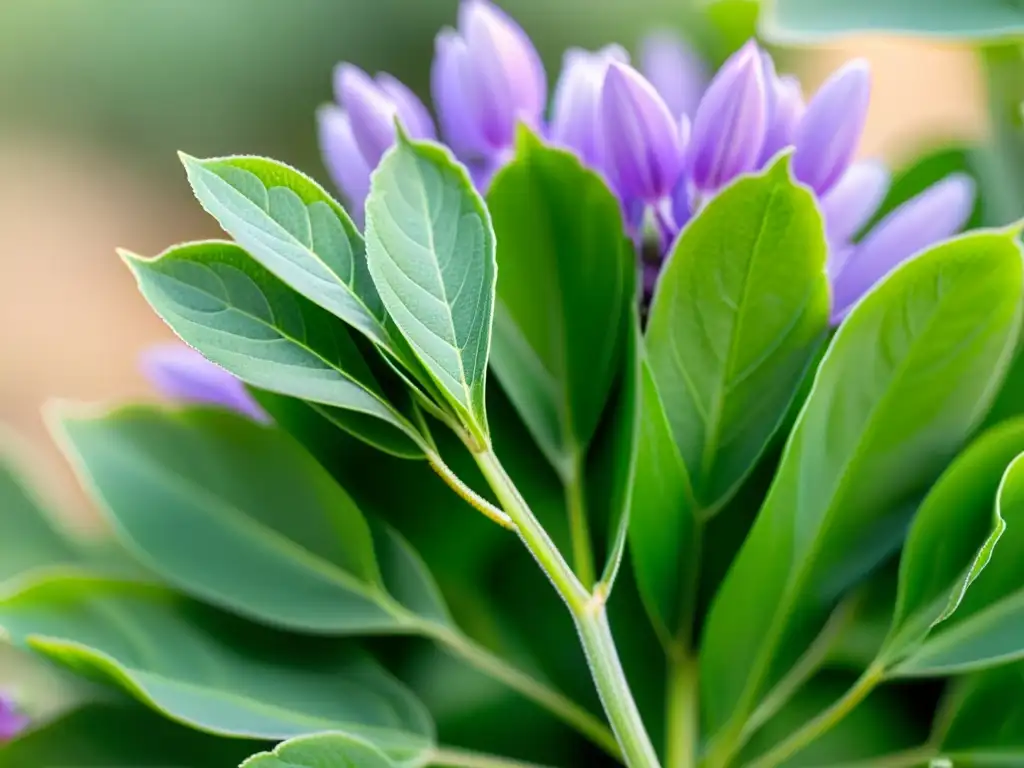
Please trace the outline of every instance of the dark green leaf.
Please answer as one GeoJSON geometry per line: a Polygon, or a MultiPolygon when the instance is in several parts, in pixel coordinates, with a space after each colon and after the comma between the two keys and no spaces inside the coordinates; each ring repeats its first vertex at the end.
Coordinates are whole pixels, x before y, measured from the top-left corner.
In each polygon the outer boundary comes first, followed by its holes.
{"type": "Polygon", "coordinates": [[[545,146],[525,128],[519,131],[515,159],[497,174],[487,194],[497,240],[498,279],[493,368],[541,448],[563,478],[569,477],[594,436],[621,365],[623,343],[629,328],[629,308],[635,300],[635,269],[633,248],[624,235],[620,205],[601,179],[569,152],[545,146]]]}
{"type": "Polygon", "coordinates": [[[279,745],[271,752],[266,752],[252,756],[243,763],[241,768],[394,768],[397,764],[369,742],[342,734],[327,733],[293,739],[279,745]]]}
{"type": "Polygon", "coordinates": [[[769,0],[763,12],[761,28],[766,38],[777,43],[808,43],[861,32],[890,32],[943,38],[972,40],[1013,37],[1024,31],[1024,6],[1005,0],[909,0],[860,0],[854,3],[847,0],[769,0]]]}
{"type": "Polygon", "coordinates": [[[233,243],[202,242],[175,247],[150,260],[126,253],[122,254],[135,275],[145,298],[180,337],[214,362],[254,386],[333,407],[332,420],[373,445],[398,455],[420,455],[415,430],[387,401],[345,327],[329,313],[294,292],[233,243]]]}
{"type": "Polygon", "coordinates": [[[216,218],[227,233],[267,269],[292,288],[385,347],[388,343],[383,306],[369,275],[363,241],[350,218],[322,187],[299,171],[276,161],[257,157],[230,157],[201,160],[182,154],[182,159],[192,188],[203,207],[216,218]]]}
{"type": "Polygon", "coordinates": [[[683,231],[657,284],[646,333],[648,359],[676,444],[693,483],[695,497],[706,516],[731,495],[755,465],[787,411],[804,374],[828,328],[829,291],[824,269],[826,250],[822,221],[811,193],[790,178],[788,157],[781,158],[762,175],[740,180],[713,199],[683,231]]]}
{"type": "Polygon", "coordinates": [[[946,722],[939,722],[940,731],[934,735],[944,756],[952,760],[955,766],[1015,766],[1024,764],[1024,662],[973,674],[954,683],[946,707],[946,722]]]}
{"type": "Polygon", "coordinates": [[[372,176],[371,189],[366,205],[366,246],[370,272],[388,314],[477,439],[488,440],[485,406],[485,387],[496,279],[495,242],[488,212],[465,171],[442,146],[424,142],[412,142],[402,135],[395,146],[388,151],[372,176]]]}
{"type": "Polygon", "coordinates": [[[997,494],[1008,465],[1024,450],[1024,419],[1017,419],[986,432],[966,449],[936,483],[919,510],[910,529],[901,559],[899,589],[895,613],[884,653],[886,659],[893,660],[921,641],[933,627],[953,614],[971,584],[988,562],[1005,527],[997,502],[997,494]]]}
{"type": "Polygon", "coordinates": [[[114,684],[171,719],[217,735],[277,740],[331,729],[367,739],[392,756],[411,757],[422,753],[432,743],[432,726],[427,712],[411,693],[362,652],[335,639],[329,641],[283,635],[249,624],[191,602],[159,586],[80,576],[63,576],[37,582],[20,591],[0,597],[0,624],[14,642],[88,676],[114,684]]]}
{"type": "MultiPolygon", "coordinates": [[[[289,628],[326,633],[359,633],[396,631],[407,613],[387,592],[375,559],[373,537],[359,508],[331,476],[286,433],[227,412],[209,409],[167,410],[149,407],[132,407],[106,414],[62,417],[59,437],[84,482],[125,543],[137,550],[161,575],[194,596],[254,619],[289,628]]],[[[380,531],[382,549],[404,594],[435,616],[439,610],[426,571],[390,532],[380,531]]]]}
{"type": "Polygon", "coordinates": [[[788,442],[775,481],[754,526],[713,603],[702,642],[702,694],[707,732],[733,734],[760,697],[791,665],[822,626],[833,602],[837,568],[847,573],[861,556],[866,564],[878,560],[880,532],[893,536],[893,519],[901,520],[906,506],[935,480],[986,410],[1003,377],[1019,333],[1022,285],[1021,254],[1012,231],[972,233],[935,247],[897,269],[857,306],[840,328],[818,370],[814,385],[788,442]]]}

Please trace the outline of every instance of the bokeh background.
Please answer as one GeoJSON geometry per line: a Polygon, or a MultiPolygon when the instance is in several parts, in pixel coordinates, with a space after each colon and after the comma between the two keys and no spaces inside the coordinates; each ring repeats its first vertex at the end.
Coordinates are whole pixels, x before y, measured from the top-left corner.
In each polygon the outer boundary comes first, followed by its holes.
{"type": "MultiPolygon", "coordinates": [[[[88,520],[86,507],[45,434],[39,408],[47,399],[102,400],[150,396],[135,367],[139,350],[171,335],[146,306],[113,250],[119,246],[150,255],[175,242],[219,234],[194,201],[174,153],[180,149],[199,156],[241,153],[266,154],[296,165],[326,182],[316,145],[314,109],[330,97],[331,68],[346,59],[372,71],[387,69],[426,96],[434,33],[455,19],[457,0],[3,0],[0,4],[0,421],[25,436],[59,505],[88,520]]],[[[970,50],[928,42],[861,37],[828,48],[784,51],[784,68],[800,73],[809,90],[846,57],[865,56],[873,63],[875,87],[862,153],[886,158],[898,166],[913,148],[982,137],[987,132],[981,75],[970,50]]],[[[689,30],[715,57],[748,31],[749,3],[733,0],[722,7],[728,34],[708,37],[707,21],[686,8],[684,0],[501,0],[535,40],[554,80],[563,48],[570,45],[595,47],[615,40],[632,49],[646,30],[657,27],[689,30]]]]}

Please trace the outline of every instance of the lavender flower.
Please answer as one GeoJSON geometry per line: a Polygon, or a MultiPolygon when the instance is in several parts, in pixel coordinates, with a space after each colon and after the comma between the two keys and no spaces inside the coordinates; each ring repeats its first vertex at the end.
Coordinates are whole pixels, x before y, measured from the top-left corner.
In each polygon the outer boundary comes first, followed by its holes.
{"type": "Polygon", "coordinates": [[[395,123],[396,117],[412,138],[434,138],[436,134],[433,123],[424,105],[411,91],[392,76],[382,73],[373,79],[357,67],[344,63],[335,68],[335,98],[339,105],[323,106],[318,113],[320,143],[326,165],[336,184],[350,200],[355,218],[361,222],[364,202],[369,190],[370,173],[386,150],[395,140],[395,123]]]}
{"type": "Polygon", "coordinates": [[[773,59],[767,52],[762,52],[762,63],[765,82],[766,108],[766,130],[758,165],[763,167],[781,150],[794,144],[798,127],[806,110],[799,80],[791,75],[779,76],[776,71],[773,59]]]}
{"type": "Polygon", "coordinates": [[[664,30],[649,35],[641,42],[639,58],[639,69],[663,98],[671,113],[677,117],[685,115],[691,119],[707,85],[708,77],[703,59],[678,35],[664,30]]]}
{"type": "Polygon", "coordinates": [[[13,698],[8,694],[0,692],[0,744],[13,739],[29,726],[29,718],[20,712],[13,698]]]}
{"type": "Polygon", "coordinates": [[[555,89],[551,122],[547,133],[551,141],[574,151],[584,163],[597,168],[601,167],[599,132],[601,94],[608,66],[613,61],[628,65],[628,54],[619,46],[609,46],[596,52],[591,52],[580,49],[569,49],[563,57],[563,68],[555,89]]]}
{"type": "Polygon", "coordinates": [[[141,366],[145,376],[162,395],[172,400],[187,403],[205,404],[224,407],[261,422],[269,422],[269,417],[248,391],[242,382],[186,345],[172,343],[152,347],[143,354],[141,366]]]}
{"type": "Polygon", "coordinates": [[[525,32],[506,14],[486,0],[464,0],[459,11],[458,30],[443,30],[436,40],[436,58],[432,70],[432,92],[444,138],[459,157],[469,164],[492,169],[507,159],[514,141],[516,125],[520,122],[535,128],[540,126],[546,103],[547,89],[545,73],[538,54],[525,32]]]}

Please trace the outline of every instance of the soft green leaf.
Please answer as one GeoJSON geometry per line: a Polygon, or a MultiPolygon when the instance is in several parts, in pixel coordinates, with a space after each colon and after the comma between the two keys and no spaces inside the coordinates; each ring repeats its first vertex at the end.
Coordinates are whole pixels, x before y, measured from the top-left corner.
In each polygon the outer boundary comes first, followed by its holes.
{"type": "Polygon", "coordinates": [[[269,159],[243,156],[201,160],[182,154],[181,158],[193,191],[205,210],[215,217],[227,233],[258,261],[287,285],[360,331],[373,341],[386,346],[388,342],[384,309],[368,271],[363,240],[349,217],[337,202],[313,180],[291,167],[269,159]]]}
{"type": "Polygon", "coordinates": [[[396,764],[369,742],[342,734],[327,733],[296,738],[280,744],[272,751],[254,755],[245,761],[240,768],[395,768],[396,764]]]}
{"type": "Polygon", "coordinates": [[[629,542],[636,581],[646,608],[663,643],[672,644],[692,616],[699,536],[696,504],[686,469],[675,445],[662,403],[648,364],[644,361],[641,371],[641,412],[636,464],[631,490],[629,520],[629,542]]]}
{"type": "Polygon", "coordinates": [[[183,727],[138,706],[125,703],[111,704],[92,704],[30,730],[17,739],[0,747],[0,768],[229,768],[239,763],[259,742],[219,738],[183,727]]]}
{"type": "Polygon", "coordinates": [[[982,417],[1002,379],[1017,339],[1021,315],[1022,265],[1014,232],[971,233],[936,247],[905,263],[866,296],[841,326],[817,372],[813,388],[787,444],[771,491],[713,604],[704,631],[701,660],[703,710],[708,734],[733,733],[766,690],[786,671],[820,629],[834,601],[834,582],[859,564],[862,571],[880,556],[879,538],[897,536],[906,505],[934,481],[982,417]]]}
{"type": "Polygon", "coordinates": [[[465,171],[442,146],[424,142],[412,142],[400,135],[398,142],[387,152],[373,174],[366,209],[366,246],[370,272],[388,313],[423,364],[477,438],[486,441],[488,436],[485,406],[485,388],[496,278],[495,240],[488,212],[465,171]]]}
{"type": "Polygon", "coordinates": [[[766,38],[777,43],[805,43],[825,40],[861,32],[887,32],[953,39],[979,40],[997,38],[1011,38],[1024,32],[1024,6],[1004,0],[868,0],[768,0],[763,11],[761,30],[766,38]]]}
{"type": "Polygon", "coordinates": [[[1024,449],[1024,419],[1017,419],[986,432],[966,449],[946,471],[929,493],[914,519],[901,558],[899,587],[896,608],[884,654],[887,659],[895,658],[925,637],[930,630],[954,612],[971,584],[988,562],[1005,527],[996,497],[1008,466],[1024,449]]]}
{"type": "Polygon", "coordinates": [[[392,756],[411,757],[429,748],[434,733],[427,712],[411,693],[361,651],[338,641],[287,636],[251,625],[183,598],[160,586],[80,576],[60,576],[36,582],[20,591],[0,597],[0,625],[17,644],[92,677],[116,685],[169,718],[215,735],[277,740],[331,729],[367,739],[392,756]]]}
{"type": "Polygon", "coordinates": [[[633,249],[624,234],[619,203],[597,174],[585,168],[571,152],[545,146],[524,127],[519,132],[515,158],[496,175],[486,196],[497,240],[498,280],[493,367],[541,449],[564,478],[593,439],[621,365],[623,344],[629,327],[629,308],[635,300],[635,259],[633,249]]]}
{"type": "Polygon", "coordinates": [[[648,360],[680,455],[691,476],[695,497],[705,515],[720,506],[748,475],[781,422],[828,328],[829,292],[825,271],[826,246],[822,222],[812,194],[790,178],[788,157],[783,157],[763,174],[738,181],[720,194],[684,229],[659,280],[652,304],[646,335],[648,360]]]}
{"type": "Polygon", "coordinates": [[[953,598],[942,617],[946,620],[933,628],[925,641],[892,671],[896,676],[942,675],[1006,663],[1024,656],[1024,455],[1020,455],[1008,467],[999,487],[993,533],[981,548],[967,575],[958,604],[953,598]]]}
{"type": "Polygon", "coordinates": [[[329,313],[294,292],[233,243],[203,242],[174,247],[152,260],[123,253],[146,299],[181,338],[213,361],[251,385],[332,407],[331,420],[377,447],[399,455],[421,455],[412,426],[388,403],[346,328],[329,313]]]}
{"type": "Polygon", "coordinates": [[[948,710],[939,722],[940,732],[933,734],[942,753],[956,766],[1024,766],[1024,662],[1015,664],[973,674],[954,682],[944,709],[948,710]]]}
{"type": "Polygon", "coordinates": [[[118,532],[156,571],[189,594],[254,619],[289,628],[324,633],[365,633],[394,631],[402,625],[404,611],[384,588],[390,577],[414,611],[422,608],[434,619],[441,610],[428,574],[393,531],[378,530],[379,544],[391,569],[386,579],[379,572],[370,528],[354,501],[302,447],[284,432],[221,410],[195,408],[173,411],[149,407],[129,407],[107,414],[67,414],[60,419],[58,437],[86,486],[118,532]]]}

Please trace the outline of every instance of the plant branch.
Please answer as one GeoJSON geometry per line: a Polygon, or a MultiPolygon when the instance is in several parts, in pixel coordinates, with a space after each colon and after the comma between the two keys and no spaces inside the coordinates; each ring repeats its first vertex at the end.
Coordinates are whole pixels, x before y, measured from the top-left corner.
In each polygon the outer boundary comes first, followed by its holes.
{"type": "Polygon", "coordinates": [[[515,531],[516,526],[506,513],[499,509],[475,492],[458,477],[445,463],[438,453],[433,450],[426,450],[426,455],[428,462],[437,475],[443,479],[454,491],[468,503],[494,522],[507,529],[515,531]]]}
{"type": "Polygon", "coordinates": [[[851,763],[845,763],[834,767],[837,768],[912,768],[927,764],[932,760],[939,756],[938,750],[930,745],[925,745],[920,747],[851,763]]]}
{"type": "Polygon", "coordinates": [[[584,587],[591,590],[595,581],[595,567],[589,530],[583,478],[582,458],[577,450],[574,457],[572,473],[565,485],[565,494],[573,556],[573,565],[577,576],[584,587]]]}
{"type": "Polygon", "coordinates": [[[684,652],[669,657],[669,672],[666,721],[667,739],[666,762],[667,768],[695,768],[699,730],[698,669],[697,660],[684,652]]]}

